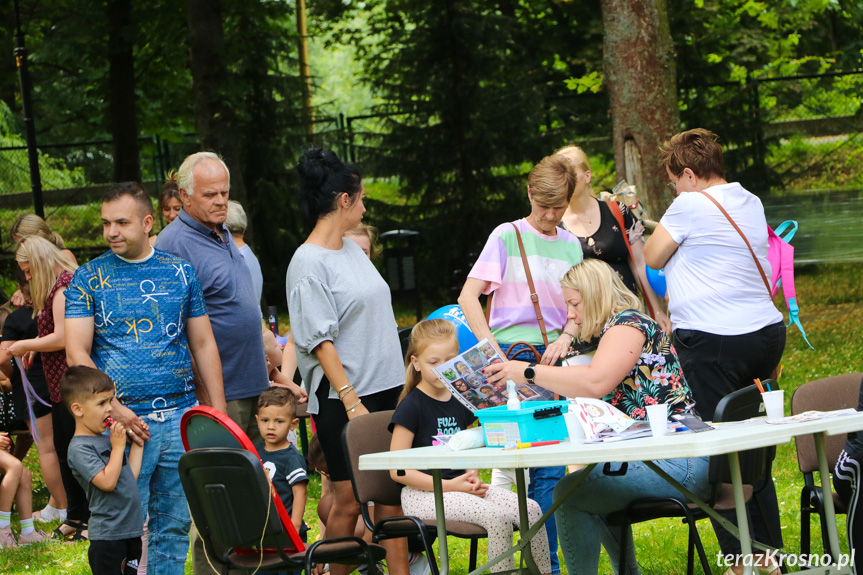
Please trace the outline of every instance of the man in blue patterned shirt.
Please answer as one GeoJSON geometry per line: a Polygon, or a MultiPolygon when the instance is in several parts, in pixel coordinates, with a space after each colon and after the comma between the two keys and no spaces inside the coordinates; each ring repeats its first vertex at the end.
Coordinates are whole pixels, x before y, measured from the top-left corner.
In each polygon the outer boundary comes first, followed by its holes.
{"type": "Polygon", "coordinates": [[[148,573],[183,574],[189,543],[190,519],[177,468],[183,450],[179,430],[181,415],[196,403],[192,357],[214,408],[226,412],[220,359],[197,274],[186,260],[151,248],[147,239],[153,223],[151,199],[136,182],[116,183],[104,196],[102,207],[103,236],[112,250],[79,268],[67,290],[65,327],[68,364],[97,367],[116,381],[117,391],[112,416],[128,428],[131,439],[145,447],[138,483],[142,507],[149,514],[148,573]]]}

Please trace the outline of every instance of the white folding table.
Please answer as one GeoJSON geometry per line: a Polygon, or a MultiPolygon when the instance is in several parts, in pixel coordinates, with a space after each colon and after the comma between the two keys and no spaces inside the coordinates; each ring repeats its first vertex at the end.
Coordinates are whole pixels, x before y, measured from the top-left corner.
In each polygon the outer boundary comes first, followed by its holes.
{"type": "MultiPolygon", "coordinates": [[[[605,443],[572,443],[568,441],[555,445],[523,449],[483,448],[461,451],[453,451],[444,446],[429,447],[364,455],[360,457],[359,468],[365,470],[418,469],[431,471],[434,480],[441,573],[447,575],[449,568],[446,537],[441,474],[441,469],[469,469],[524,468],[581,464],[586,465],[585,478],[597,463],[639,461],[650,462],[655,460],[728,454],[733,483],[740,540],[743,556],[752,554],[752,543],[749,531],[739,465],[738,452],[790,442],[794,436],[814,434],[822,485],[825,493],[831,493],[830,477],[824,445],[824,436],[863,430],[863,412],[854,414],[803,422],[771,424],[762,419],[699,433],[682,433],[605,443]]],[[[562,501],[556,501],[535,526],[529,526],[523,473],[516,473],[520,512],[520,539],[513,548],[476,569],[471,575],[483,572],[490,566],[521,550],[530,572],[539,575],[530,553],[529,542],[562,501]]],[[[834,559],[840,556],[840,545],[832,497],[826,496],[824,502],[830,548],[834,559]]],[[[654,466],[652,468],[688,498],[714,517],[718,517],[715,512],[654,466]]],[[[833,566],[813,572],[830,573],[851,573],[850,568],[833,566]]],[[[574,495],[579,482],[574,482],[562,499],[574,495]]],[[[745,575],[751,575],[752,567],[746,566],[745,575]]]]}

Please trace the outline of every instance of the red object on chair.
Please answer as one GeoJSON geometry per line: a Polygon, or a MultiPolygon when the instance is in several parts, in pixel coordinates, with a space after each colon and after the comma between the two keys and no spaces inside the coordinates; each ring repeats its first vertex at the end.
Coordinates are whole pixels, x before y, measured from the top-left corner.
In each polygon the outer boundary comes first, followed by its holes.
{"type": "MultiPolygon", "coordinates": [[[[251,441],[243,430],[225,414],[208,406],[197,406],[190,409],[182,416],[180,429],[184,450],[189,451],[193,449],[218,447],[243,449],[252,453],[260,460],[260,456],[251,441]]],[[[295,528],[291,519],[275,489],[271,483],[271,488],[274,504],[284,528],[297,552],[305,551],[305,546],[295,528]]],[[[251,549],[247,550],[235,549],[238,554],[259,554],[260,551],[251,549]]],[[[275,553],[275,549],[264,551],[275,553]]]]}

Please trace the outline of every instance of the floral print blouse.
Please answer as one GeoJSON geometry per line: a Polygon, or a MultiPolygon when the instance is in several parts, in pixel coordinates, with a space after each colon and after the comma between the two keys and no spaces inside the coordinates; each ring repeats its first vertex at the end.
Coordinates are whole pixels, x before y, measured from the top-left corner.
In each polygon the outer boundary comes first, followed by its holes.
{"type": "Polygon", "coordinates": [[[665,403],[669,404],[669,415],[678,414],[696,414],[694,409],[695,403],[690,389],[686,381],[676,352],[668,337],[654,320],[648,316],[632,309],[627,309],[611,317],[603,328],[600,338],[612,327],[622,325],[633,327],[642,332],[646,338],[641,354],[634,368],[616,388],[602,399],[616,407],[634,419],[646,419],[646,405],[665,403]]]}

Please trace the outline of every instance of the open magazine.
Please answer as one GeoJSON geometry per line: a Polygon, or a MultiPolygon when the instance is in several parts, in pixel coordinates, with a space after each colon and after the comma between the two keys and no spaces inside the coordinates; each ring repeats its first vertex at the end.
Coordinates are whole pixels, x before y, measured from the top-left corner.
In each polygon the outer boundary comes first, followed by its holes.
{"type": "Polygon", "coordinates": [[[604,441],[635,438],[651,434],[648,420],[634,420],[615,407],[599,399],[580,397],[571,400],[570,412],[574,412],[585,433],[586,441],[604,441]]]}
{"type": "MultiPolygon", "coordinates": [[[[486,366],[504,361],[486,338],[451,360],[434,369],[437,376],[449,389],[454,396],[471,411],[502,405],[506,405],[508,397],[505,383],[498,388],[487,382],[481,370],[486,366]]],[[[524,384],[516,387],[520,401],[550,401],[555,398],[552,392],[535,385],[524,384]]]]}

